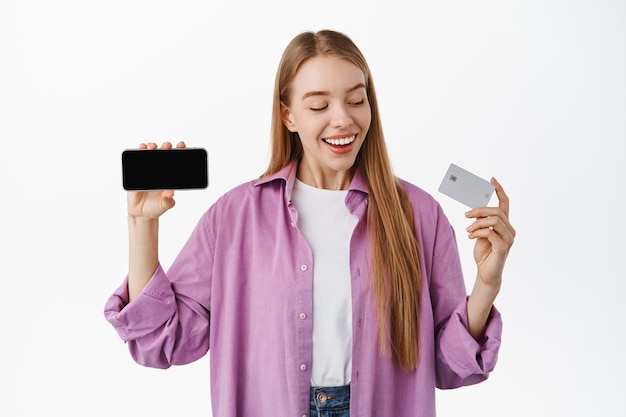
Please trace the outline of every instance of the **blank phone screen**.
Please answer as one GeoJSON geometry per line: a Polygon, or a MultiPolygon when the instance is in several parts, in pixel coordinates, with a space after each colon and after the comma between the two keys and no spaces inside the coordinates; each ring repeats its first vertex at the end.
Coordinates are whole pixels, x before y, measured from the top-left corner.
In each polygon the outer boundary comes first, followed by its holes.
{"type": "Polygon", "coordinates": [[[202,148],[167,149],[147,150],[140,149],[123,151],[122,156],[123,186],[125,190],[151,190],[174,189],[200,189],[208,187],[208,163],[206,150],[202,148]]]}

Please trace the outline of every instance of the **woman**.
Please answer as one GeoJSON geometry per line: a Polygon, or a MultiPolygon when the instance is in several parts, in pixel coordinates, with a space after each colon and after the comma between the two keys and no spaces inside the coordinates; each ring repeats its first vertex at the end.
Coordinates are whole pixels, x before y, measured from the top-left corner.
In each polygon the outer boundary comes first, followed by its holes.
{"type": "MultiPolygon", "coordinates": [[[[173,191],[128,193],[130,267],[127,279],[106,303],[106,314],[139,364],[163,368],[195,361],[211,350],[210,360],[213,414],[217,416],[435,416],[435,387],[452,388],[484,381],[495,366],[501,333],[501,318],[493,304],[500,288],[504,263],[516,234],[508,219],[508,198],[497,180],[493,179],[500,206],[472,209],[465,215],[475,221],[468,227],[469,237],[476,240],[477,277],[471,295],[466,294],[454,232],[436,201],[421,189],[394,176],[387,156],[372,77],[363,56],[348,36],[332,31],[298,34],[287,47],[280,62],[275,83],[272,128],[272,154],[268,169],[259,179],[241,185],[226,193],[205,213],[166,274],[158,260],[158,218],[174,206],[173,191]]],[[[158,145],[151,143],[140,147],[155,149],[158,145]]]]}

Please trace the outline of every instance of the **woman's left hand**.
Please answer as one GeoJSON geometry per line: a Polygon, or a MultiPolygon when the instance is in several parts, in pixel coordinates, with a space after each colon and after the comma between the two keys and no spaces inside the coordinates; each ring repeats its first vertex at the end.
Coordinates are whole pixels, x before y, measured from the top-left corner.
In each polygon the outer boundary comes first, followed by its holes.
{"type": "Polygon", "coordinates": [[[494,177],[490,180],[495,187],[495,191],[499,202],[498,207],[482,207],[473,209],[465,213],[466,217],[476,219],[467,229],[470,238],[475,239],[474,256],[478,270],[477,280],[485,286],[499,288],[501,284],[503,270],[508,253],[513,244],[516,232],[509,221],[509,199],[502,187],[494,177]]]}

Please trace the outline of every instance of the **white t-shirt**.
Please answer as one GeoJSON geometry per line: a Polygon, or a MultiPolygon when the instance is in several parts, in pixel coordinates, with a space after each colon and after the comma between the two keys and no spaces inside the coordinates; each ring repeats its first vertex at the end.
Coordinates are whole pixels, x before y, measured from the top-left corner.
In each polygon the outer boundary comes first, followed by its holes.
{"type": "Polygon", "coordinates": [[[348,211],[345,202],[348,190],[326,190],[313,187],[296,180],[292,195],[292,200],[298,212],[298,226],[312,249],[313,257],[313,352],[311,385],[326,387],[350,384],[352,360],[352,309],[350,265],[350,240],[358,219],[348,211]]]}

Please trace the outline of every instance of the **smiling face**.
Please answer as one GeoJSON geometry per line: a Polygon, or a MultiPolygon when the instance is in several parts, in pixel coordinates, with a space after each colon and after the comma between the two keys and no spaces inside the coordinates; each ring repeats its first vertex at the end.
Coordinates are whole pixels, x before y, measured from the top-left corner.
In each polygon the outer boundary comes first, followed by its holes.
{"type": "Polygon", "coordinates": [[[365,76],[358,67],[345,59],[329,56],[317,56],[306,61],[299,69],[291,85],[289,101],[289,106],[282,105],[282,121],[291,132],[297,132],[303,148],[303,155],[298,167],[298,179],[311,186],[328,189],[348,189],[352,176],[354,163],[364,141],[371,122],[371,111],[367,97],[365,76]]]}

